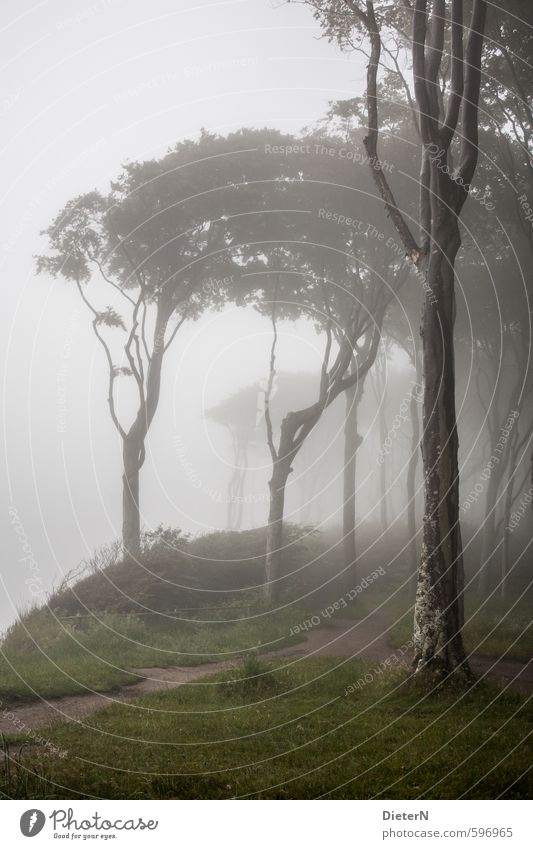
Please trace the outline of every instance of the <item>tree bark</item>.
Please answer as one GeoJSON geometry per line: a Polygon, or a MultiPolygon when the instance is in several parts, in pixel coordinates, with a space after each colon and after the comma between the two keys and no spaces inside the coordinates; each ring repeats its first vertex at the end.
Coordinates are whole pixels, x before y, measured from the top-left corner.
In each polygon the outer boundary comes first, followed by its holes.
{"type": "Polygon", "coordinates": [[[510,526],[512,509],[515,498],[515,484],[517,471],[523,457],[522,450],[528,438],[528,432],[519,440],[518,422],[515,422],[510,440],[510,456],[508,476],[505,498],[503,519],[501,563],[501,576],[500,591],[501,597],[505,599],[507,592],[508,577],[511,570],[511,531],[510,526]]]}
{"type": "Polygon", "coordinates": [[[346,409],[344,432],[343,498],[343,583],[352,587],[356,576],[356,540],[355,529],[356,525],[355,506],[356,484],[356,457],[358,448],[362,441],[357,431],[358,407],[362,393],[359,387],[363,385],[358,383],[351,386],[345,391],[346,409]]]}
{"type": "Polygon", "coordinates": [[[270,498],[266,543],[265,570],[265,592],[267,601],[274,604],[280,596],[280,577],[281,556],[283,541],[283,527],[285,492],[287,480],[291,470],[290,465],[285,458],[279,458],[274,461],[272,477],[269,482],[270,498]]]}
{"type": "MultiPolygon", "coordinates": [[[[387,499],[388,495],[387,488],[387,465],[384,461],[380,466],[380,519],[382,534],[386,533],[389,525],[388,516],[388,508],[387,499]]],[[[381,445],[385,444],[388,435],[387,428],[387,424],[385,416],[385,407],[383,396],[380,401],[379,416],[379,421],[380,441],[381,445]]]]}
{"type": "Polygon", "coordinates": [[[412,429],[411,444],[411,451],[409,459],[407,474],[407,521],[409,544],[409,567],[412,572],[416,583],[416,573],[418,561],[418,553],[416,537],[417,530],[416,525],[416,477],[418,465],[420,448],[420,431],[418,384],[412,387],[410,398],[410,416],[412,429]]]}
{"type": "Polygon", "coordinates": [[[366,2],[364,11],[352,0],[345,0],[358,22],[366,28],[371,45],[367,73],[368,133],[364,139],[373,178],[387,211],[398,232],[406,252],[424,279],[425,301],[422,323],[424,394],[422,449],[425,505],[422,554],[419,568],[414,623],[414,662],[417,672],[431,670],[445,676],[457,671],[470,678],[461,635],[463,620],[463,565],[459,515],[458,439],[455,408],[454,325],[455,314],[454,265],[461,242],[458,221],[475,173],[479,153],[478,118],[482,55],[487,4],[485,0],[473,0],[469,31],[464,45],[463,0],[451,0],[451,83],[445,114],[439,88],[447,19],[444,0],[434,0],[429,11],[427,0],[416,0],[408,6],[413,11],[412,50],[413,79],[422,143],[421,191],[419,208],[421,239],[419,247],[395,199],[379,158],[378,72],[382,47],[380,28],[372,0],[366,2]],[[450,172],[450,149],[461,118],[460,160],[458,168],[450,172]]]}
{"type": "Polygon", "coordinates": [[[455,316],[454,263],[460,244],[458,223],[453,214],[442,214],[440,230],[433,241],[426,272],[426,297],[422,323],[423,363],[425,386],[424,396],[422,449],[424,476],[425,505],[422,552],[418,576],[414,623],[414,663],[418,671],[427,670],[444,676],[457,670],[470,678],[461,633],[463,622],[463,560],[459,518],[459,498],[458,441],[455,406],[455,377],[453,329],[455,316]]]}
{"type": "Polygon", "coordinates": [[[140,555],[140,516],[139,493],[139,441],[135,431],[126,436],[123,442],[123,488],[122,537],[124,553],[135,559],[140,555]]]}
{"type": "Polygon", "coordinates": [[[502,478],[503,469],[500,465],[497,469],[492,469],[490,477],[488,481],[484,512],[482,544],[478,578],[478,591],[482,596],[486,595],[494,580],[494,569],[497,545],[496,534],[496,509],[498,492],[502,478]]]}
{"type": "Polygon", "coordinates": [[[500,594],[502,599],[506,599],[507,591],[508,576],[510,569],[510,533],[509,526],[514,496],[514,476],[516,469],[516,463],[515,466],[511,465],[505,500],[503,524],[503,534],[501,558],[501,573],[500,594]]]}
{"type": "Polygon", "coordinates": [[[139,387],[140,405],[134,422],[128,432],[123,434],[123,513],[122,536],[124,551],[131,556],[137,558],[140,552],[139,473],[145,459],[145,440],[159,403],[162,366],[165,349],[165,333],[173,307],[169,296],[161,295],[157,307],[154,341],[146,378],[146,388],[144,388],[140,374],[137,375],[139,387]]]}

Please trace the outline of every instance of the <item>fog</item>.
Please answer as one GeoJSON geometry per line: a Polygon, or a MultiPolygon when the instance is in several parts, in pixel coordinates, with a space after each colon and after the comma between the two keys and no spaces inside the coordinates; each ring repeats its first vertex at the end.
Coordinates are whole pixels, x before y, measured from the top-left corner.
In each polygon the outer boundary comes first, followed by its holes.
{"type": "MultiPolygon", "coordinates": [[[[0,648],[0,799],[40,799],[14,823],[25,838],[47,828],[54,837],[113,837],[131,821],[73,820],[74,808],[45,815],[49,801],[73,794],[76,806],[108,799],[147,801],[195,799],[425,799],[522,799],[531,793],[527,740],[530,735],[533,465],[532,275],[533,259],[533,12],[526,0],[416,3],[384,0],[20,0],[5,0],[0,31],[3,194],[0,206],[2,417],[0,648]]],[[[520,836],[505,808],[494,821],[477,812],[478,829],[440,831],[440,836],[520,836]]],[[[391,810],[382,819],[424,819],[391,810]]],[[[358,815],[357,837],[372,844],[358,815]]],[[[167,827],[157,810],[149,830],[167,827]]],[[[306,838],[304,824],[294,817],[299,841],[306,838]]],[[[396,835],[385,823],[381,841],[396,835]]]]}
{"type": "MultiPolygon", "coordinates": [[[[2,503],[5,531],[1,625],[6,626],[20,609],[34,601],[36,584],[43,594],[100,544],[120,537],[122,448],[106,407],[106,363],[75,288],[47,274],[36,276],[34,256],[46,250],[41,232],[70,198],[94,188],[105,192],[123,162],[158,158],[181,139],[196,138],[202,129],[224,135],[242,127],[274,127],[297,135],[320,120],[331,104],[364,89],[365,65],[359,53],[343,53],[326,41],[306,8],[297,4],[218,2],[192,6],[184,2],[127,3],[113,0],[94,3],[6,4],[9,14],[2,34],[5,62],[1,108],[7,129],[1,154],[7,176],[2,207],[2,261],[4,303],[2,313],[4,481],[2,503]]],[[[159,407],[147,439],[147,457],[142,470],[141,521],[146,528],[170,524],[196,535],[228,526],[228,484],[235,468],[230,433],[205,413],[241,388],[257,386],[258,400],[268,380],[272,331],[270,319],[252,307],[229,305],[185,323],[166,358],[159,407]]],[[[380,378],[373,370],[363,389],[358,428],[362,443],[357,456],[356,521],[405,524],[404,480],[411,451],[411,422],[405,412],[412,386],[421,379],[405,350],[389,335],[380,378]]],[[[287,486],[286,520],[323,527],[340,527],[342,510],[342,440],[345,402],[340,396],[317,424],[287,486]]],[[[495,420],[502,419],[510,398],[494,398],[504,374],[481,386],[474,360],[473,330],[480,301],[469,283],[477,273],[470,268],[465,292],[461,270],[458,274],[457,402],[463,494],[475,488],[487,436],[483,424],[498,402],[495,420]]],[[[279,320],[276,368],[298,382],[310,381],[309,404],[318,385],[325,340],[309,319],[279,320]]],[[[238,527],[264,526],[268,515],[268,480],[272,470],[262,418],[254,432],[238,527]]],[[[416,338],[422,301],[415,292],[398,312],[404,338],[416,338]]],[[[500,308],[498,286],[491,276],[491,258],[465,219],[466,242],[481,254],[491,281],[489,298],[500,308]]],[[[471,530],[484,520],[479,492],[464,517],[471,530]]],[[[529,310],[519,255],[515,264],[517,301],[529,310]]],[[[422,506],[421,469],[417,471],[416,511],[420,522],[422,506]]],[[[503,241],[514,245],[505,220],[496,217],[503,241]]],[[[120,387],[122,408],[127,411],[133,389],[120,387]]],[[[277,427],[290,408],[275,411],[277,427]]],[[[502,353],[496,368],[509,368],[502,353]]],[[[518,464],[527,463],[524,444],[518,464]]]]}
{"type": "MultiPolygon", "coordinates": [[[[3,301],[0,341],[4,375],[3,429],[5,468],[2,498],[4,561],[0,622],[3,627],[32,599],[19,539],[10,522],[8,507],[16,508],[45,590],[55,585],[62,575],[103,541],[120,535],[120,448],[105,405],[104,363],[75,292],[62,282],[36,277],[32,257],[44,248],[40,232],[70,197],[92,188],[106,186],[123,161],[158,156],[179,139],[196,135],[202,127],[221,133],[244,126],[270,125],[297,132],[324,112],[329,100],[348,95],[347,82],[362,78],[358,57],[348,62],[320,40],[310,48],[320,29],[297,4],[279,11],[271,3],[227,2],[205,3],[120,1],[63,3],[6,2],[4,6],[2,95],[4,192],[1,212],[3,301]]],[[[216,435],[216,467],[201,411],[241,384],[266,377],[269,350],[258,342],[269,326],[251,311],[227,310],[185,329],[171,355],[160,409],[149,440],[150,456],[143,473],[143,521],[179,524],[192,532],[224,526],[224,508],[190,485],[183,499],[184,474],[172,445],[179,434],[202,479],[209,468],[209,486],[225,491],[223,441],[216,435]]],[[[303,327],[296,329],[291,369],[309,366],[309,350],[316,346],[315,334],[303,327]]]]}

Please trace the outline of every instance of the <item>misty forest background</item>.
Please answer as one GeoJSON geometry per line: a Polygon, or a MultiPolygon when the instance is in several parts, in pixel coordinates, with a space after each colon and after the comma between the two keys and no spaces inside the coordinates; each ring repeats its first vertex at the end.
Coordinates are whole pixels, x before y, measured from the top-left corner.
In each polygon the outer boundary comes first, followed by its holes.
{"type": "MultiPolygon", "coordinates": [[[[264,701],[287,723],[343,694],[342,705],[324,719],[324,731],[384,702],[358,731],[370,772],[374,755],[363,748],[374,731],[393,765],[355,784],[353,765],[342,760],[352,740],[346,730],[328,746],[315,726],[306,727],[318,774],[296,784],[300,795],[356,793],[520,795],[527,793],[527,752],[516,753],[503,717],[530,724],[525,700],[508,684],[531,658],[531,560],[533,492],[533,382],[531,364],[531,268],[533,264],[532,12],[524,2],[357,3],[346,0],[311,0],[261,9],[260,40],[248,34],[233,59],[217,49],[204,68],[210,81],[229,72],[236,96],[227,121],[193,102],[189,132],[172,111],[173,137],[164,144],[141,131],[142,151],[134,142],[139,97],[173,109],[176,90],[202,91],[200,66],[171,71],[166,56],[155,82],[124,79],[110,106],[122,128],[131,117],[131,134],[91,142],[33,194],[7,229],[6,268],[12,272],[21,256],[28,280],[14,302],[5,347],[8,552],[4,580],[1,698],[6,705],[136,685],[146,670],[240,661],[240,677],[217,667],[212,695],[181,688],[144,704],[163,713],[154,732],[171,747],[176,730],[169,715],[181,703],[191,708],[185,739],[215,742],[236,731],[227,712],[207,730],[198,715],[223,703],[243,705],[239,749],[213,752],[229,772],[264,750],[247,751],[243,739],[259,730],[252,706],[264,701]],[[413,738],[410,770],[402,778],[384,730],[390,717],[421,699],[435,715],[435,753],[455,725],[467,727],[490,691],[492,711],[453,752],[434,762],[441,789],[420,766],[427,743],[406,718],[401,740],[413,738]],[[295,93],[305,76],[293,58],[304,46],[327,70],[313,69],[319,100],[303,95],[301,121],[291,100],[276,120],[279,82],[295,93]],[[271,48],[270,21],[279,26],[284,77],[265,77],[263,47],[271,48]],[[292,658],[328,627],[332,641],[292,669],[277,667],[272,651],[292,658]],[[264,83],[268,119],[236,106],[243,96],[259,103],[264,83]],[[342,761],[340,778],[319,772],[333,750],[342,761]],[[473,758],[461,776],[448,777],[452,760],[473,758]],[[474,758],[489,727],[494,745],[474,758]],[[400,667],[377,677],[374,663],[400,667]],[[497,752],[509,753],[495,773],[497,752]]],[[[165,750],[139,742],[153,769],[149,780],[111,776],[113,760],[132,768],[125,742],[139,737],[138,719],[117,705],[88,727],[119,736],[103,773],[66,762],[5,778],[5,795],[36,795],[63,787],[82,795],[229,796],[243,794],[247,779],[212,778],[198,746],[177,778],[165,779],[165,750]]],[[[65,725],[52,736],[56,745],[98,763],[100,736],[65,725]]],[[[279,787],[303,775],[309,765],[299,747],[290,765],[279,766],[279,787]]],[[[53,38],[77,32],[82,20],[58,18],[53,38]]],[[[263,746],[274,756],[283,742],[273,734],[263,746]]],[[[256,792],[267,796],[267,777],[258,776],[256,792]]],[[[225,4],[215,4],[215,30],[225,4]]],[[[193,10],[189,27],[200,32],[193,10]]]]}

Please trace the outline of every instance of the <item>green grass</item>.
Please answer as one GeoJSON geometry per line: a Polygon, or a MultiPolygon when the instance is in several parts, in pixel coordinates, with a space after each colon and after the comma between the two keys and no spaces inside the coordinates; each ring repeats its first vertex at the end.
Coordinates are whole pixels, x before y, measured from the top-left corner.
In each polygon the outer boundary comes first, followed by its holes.
{"type": "Polygon", "coordinates": [[[227,659],[251,650],[273,650],[302,639],[290,636],[290,629],[300,616],[294,609],[233,622],[206,623],[181,621],[161,615],[147,616],[104,614],[98,617],[76,617],[69,619],[57,619],[47,608],[33,611],[9,629],[1,645],[0,666],[0,699],[3,705],[39,697],[47,698],[85,692],[89,689],[101,692],[138,681],[138,676],[132,676],[127,669],[149,667],[186,666],[227,659]]]}
{"type": "Polygon", "coordinates": [[[533,716],[523,696],[478,685],[471,693],[451,688],[430,692],[403,680],[407,673],[397,671],[376,675],[371,664],[325,658],[301,660],[277,671],[252,657],[244,667],[181,688],[146,697],[128,705],[114,705],[86,719],[83,726],[68,724],[40,731],[67,756],[60,758],[46,757],[11,763],[9,776],[0,773],[0,794],[20,798],[317,798],[468,798],[529,798],[533,787],[526,773],[532,759],[525,739],[533,727],[533,716]],[[367,685],[345,694],[365,673],[373,680],[367,685]]]}
{"type": "MultiPolygon", "coordinates": [[[[475,597],[467,595],[465,606],[465,625],[463,634],[466,652],[492,658],[504,657],[508,659],[527,663],[533,655],[533,634],[530,599],[524,599],[514,606],[512,601],[503,602],[499,599],[489,599],[484,605],[475,597]]],[[[395,617],[400,619],[388,632],[389,643],[394,648],[399,647],[412,637],[413,619],[412,609],[402,616],[402,612],[413,605],[400,598],[394,606],[395,617]]]]}

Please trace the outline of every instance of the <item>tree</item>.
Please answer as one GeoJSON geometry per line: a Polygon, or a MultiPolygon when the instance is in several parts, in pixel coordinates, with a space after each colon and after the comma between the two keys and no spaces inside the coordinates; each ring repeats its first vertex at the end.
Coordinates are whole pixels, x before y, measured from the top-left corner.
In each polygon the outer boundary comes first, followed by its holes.
{"type": "Polygon", "coordinates": [[[124,165],[107,198],[94,191],[70,201],[45,232],[50,252],[38,258],[38,269],[73,282],[92,319],[92,329],[105,354],[108,370],[107,398],[111,419],[122,441],[123,471],[122,533],[124,551],[135,558],[140,550],[139,474],[145,459],[145,441],[159,403],[163,358],[184,321],[223,299],[224,285],[200,285],[214,274],[223,282],[228,260],[228,225],[223,213],[233,202],[239,170],[236,154],[244,147],[242,136],[225,139],[203,133],[198,141],[184,141],[162,159],[124,165]],[[117,411],[116,382],[120,375],[134,378],[138,406],[132,420],[117,411]],[[106,335],[105,328],[124,334],[117,362],[117,343],[106,335]],[[99,300],[113,298],[115,304],[101,307],[99,300]]]}
{"type": "MultiPolygon", "coordinates": [[[[349,385],[345,392],[344,452],[343,461],[343,521],[342,525],[343,559],[346,578],[354,578],[357,560],[356,527],[356,482],[357,452],[362,441],[361,437],[358,432],[358,409],[364,390],[364,379],[360,379],[349,385]]],[[[355,361],[352,365],[352,371],[358,367],[355,361]]]]}
{"type": "MultiPolygon", "coordinates": [[[[177,282],[178,264],[173,275],[156,283],[130,255],[131,234],[121,235],[114,229],[119,217],[114,198],[106,199],[95,191],[71,200],[46,231],[52,253],[38,258],[38,269],[74,282],[80,297],[92,318],[91,325],[96,338],[104,351],[108,370],[107,401],[112,421],[122,441],[123,473],[122,536],[124,552],[134,557],[138,556],[140,549],[139,473],[145,458],[145,439],[158,405],[163,357],[185,316],[180,317],[170,337],[166,338],[168,325],[172,315],[182,306],[192,285],[190,280],[177,282]],[[124,424],[117,409],[116,382],[120,376],[134,377],[138,396],[138,406],[132,422],[124,424]],[[110,338],[105,329],[122,332],[122,359],[117,361],[115,340],[110,338]],[[119,313],[113,305],[99,306],[98,295],[123,303],[123,312],[119,313]],[[117,250],[123,254],[122,268],[118,272],[112,255],[117,250]],[[130,266],[130,275],[122,274],[124,266],[130,266]],[[92,280],[91,291],[98,290],[93,297],[88,292],[92,280]]],[[[149,211],[144,207],[140,215],[148,215],[149,211]]]]}
{"type": "MultiPolygon", "coordinates": [[[[296,147],[302,152],[291,166],[294,178],[287,184],[285,206],[292,215],[268,228],[260,256],[249,260],[247,275],[256,274],[257,282],[251,285],[255,306],[270,318],[273,331],[268,387],[265,402],[267,440],[272,460],[272,475],[269,482],[270,504],[267,531],[265,583],[267,598],[276,601],[280,585],[285,490],[296,456],[325,411],[341,393],[362,381],[372,365],[378,348],[382,323],[386,310],[407,276],[407,265],[397,255],[389,262],[383,251],[389,230],[380,207],[365,205],[366,220],[353,217],[353,198],[367,198],[371,184],[367,172],[355,167],[338,153],[343,149],[339,139],[317,134],[300,140],[296,147]],[[324,337],[324,357],[314,402],[287,413],[281,422],[279,438],[275,439],[270,412],[270,390],[276,374],[278,320],[307,315],[324,337]],[[302,210],[306,217],[293,214],[302,210]]],[[[346,573],[355,566],[351,555],[345,567],[346,573]]]]}
{"type": "Polygon", "coordinates": [[[107,400],[112,421],[122,441],[123,471],[122,535],[125,553],[137,557],[140,544],[139,475],[145,459],[145,442],[159,402],[164,356],[184,321],[196,318],[204,309],[217,308],[231,299],[241,303],[248,289],[240,277],[248,257],[262,252],[264,225],[273,209],[277,214],[277,225],[286,232],[290,226],[282,209],[288,181],[285,149],[293,139],[275,130],[241,130],[223,137],[202,131],[199,139],[182,141],[161,159],[126,164],[113,182],[107,198],[94,191],[71,200],[45,231],[50,252],[38,258],[37,269],[73,282],[91,317],[93,331],[103,350],[108,369],[107,400]],[[132,420],[117,409],[116,383],[119,376],[133,377],[137,404],[132,420]],[[124,334],[120,345],[104,331],[124,334]],[[109,306],[99,306],[110,299],[115,301],[109,306]]]}
{"type": "Polygon", "coordinates": [[[417,671],[432,670],[443,676],[455,672],[470,677],[461,635],[463,620],[463,568],[459,513],[458,439],[455,408],[454,327],[455,311],[454,266],[461,242],[459,219],[470,190],[478,159],[478,109],[486,2],[473,0],[470,25],[465,38],[463,0],[435,0],[429,11],[426,0],[393,4],[353,0],[314,1],[310,3],[329,36],[344,46],[353,44],[353,33],[360,33],[369,48],[366,99],[368,128],[364,141],[377,190],[406,250],[422,279],[426,294],[422,323],[424,388],[422,445],[425,505],[422,555],[419,567],[414,629],[414,660],[417,671]],[[381,162],[378,148],[380,135],[378,74],[384,45],[389,35],[397,48],[410,22],[412,29],[410,44],[413,72],[413,91],[405,92],[410,104],[416,104],[417,124],[421,139],[420,195],[418,214],[420,241],[414,237],[410,222],[399,205],[381,162]]]}
{"type": "MultiPolygon", "coordinates": [[[[315,285],[307,286],[307,295],[317,306],[321,303],[321,315],[318,323],[325,333],[324,355],[317,393],[313,403],[287,413],[281,422],[279,440],[275,441],[270,412],[270,389],[276,373],[277,317],[277,284],[272,313],[273,339],[270,361],[270,378],[265,401],[265,417],[267,428],[267,439],[272,459],[272,476],[269,482],[270,502],[267,531],[266,566],[266,593],[270,601],[276,601],[279,592],[285,493],[288,478],[292,471],[295,458],[327,408],[344,392],[348,393],[348,405],[352,406],[346,426],[349,430],[348,445],[346,449],[345,496],[348,502],[343,511],[344,529],[345,578],[353,577],[356,560],[355,553],[354,492],[351,480],[355,478],[355,456],[357,436],[352,415],[361,396],[364,380],[375,360],[379,346],[383,319],[388,305],[404,281],[406,275],[398,274],[391,280],[371,269],[370,264],[362,271],[357,258],[348,254],[343,283],[331,286],[331,278],[312,279],[315,285]],[[336,356],[332,355],[334,337],[336,342],[336,356]],[[356,391],[351,398],[352,387],[356,391]]],[[[324,259],[321,257],[321,270],[324,271],[324,259]]]]}

